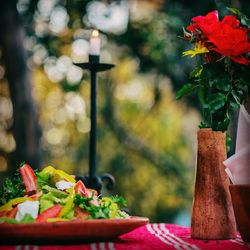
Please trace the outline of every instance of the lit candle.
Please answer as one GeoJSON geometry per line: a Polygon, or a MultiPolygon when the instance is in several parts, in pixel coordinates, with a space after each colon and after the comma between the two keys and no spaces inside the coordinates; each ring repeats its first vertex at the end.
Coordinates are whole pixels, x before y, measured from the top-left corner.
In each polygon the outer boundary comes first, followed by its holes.
{"type": "Polygon", "coordinates": [[[90,46],[89,55],[99,56],[100,54],[101,41],[100,39],[98,30],[94,30],[92,33],[92,35],[90,41],[90,46]]]}

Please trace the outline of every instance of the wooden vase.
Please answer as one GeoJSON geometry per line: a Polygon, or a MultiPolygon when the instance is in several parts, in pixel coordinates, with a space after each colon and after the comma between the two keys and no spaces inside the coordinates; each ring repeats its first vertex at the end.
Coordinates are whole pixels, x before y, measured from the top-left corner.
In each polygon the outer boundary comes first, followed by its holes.
{"type": "Polygon", "coordinates": [[[230,183],[224,167],[223,162],[226,158],[226,142],[225,133],[205,128],[198,131],[198,147],[196,169],[195,185],[191,221],[191,237],[198,239],[230,239],[236,237],[236,225],[229,188],[230,183]]]}

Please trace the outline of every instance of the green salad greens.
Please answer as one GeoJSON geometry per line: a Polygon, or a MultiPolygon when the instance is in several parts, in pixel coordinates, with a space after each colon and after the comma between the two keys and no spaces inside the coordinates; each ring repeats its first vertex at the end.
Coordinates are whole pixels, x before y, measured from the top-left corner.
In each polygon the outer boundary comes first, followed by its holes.
{"type": "Polygon", "coordinates": [[[126,218],[130,216],[119,208],[126,206],[126,202],[124,198],[118,196],[106,197],[99,196],[96,190],[88,189],[81,180],[76,181],[74,177],[61,170],[49,166],[45,168],[40,172],[34,171],[28,164],[24,164],[15,175],[13,179],[7,178],[0,192],[0,223],[20,223],[43,222],[52,222],[76,220],[126,218]]]}

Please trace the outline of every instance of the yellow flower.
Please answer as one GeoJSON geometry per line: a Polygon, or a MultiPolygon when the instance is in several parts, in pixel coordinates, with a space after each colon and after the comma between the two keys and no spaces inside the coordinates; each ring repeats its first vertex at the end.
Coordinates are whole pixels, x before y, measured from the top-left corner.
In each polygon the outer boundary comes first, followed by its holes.
{"type": "Polygon", "coordinates": [[[200,54],[207,53],[210,51],[201,43],[203,42],[200,42],[196,43],[194,50],[189,50],[182,53],[183,56],[190,56],[192,58],[197,55],[200,54]]]}

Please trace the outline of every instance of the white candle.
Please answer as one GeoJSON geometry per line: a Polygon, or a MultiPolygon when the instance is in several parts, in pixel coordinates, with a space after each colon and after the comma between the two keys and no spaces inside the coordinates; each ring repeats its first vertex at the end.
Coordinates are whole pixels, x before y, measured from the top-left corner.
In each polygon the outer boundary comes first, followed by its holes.
{"type": "Polygon", "coordinates": [[[90,46],[89,55],[93,55],[97,56],[100,55],[101,40],[100,39],[98,30],[94,30],[92,33],[92,35],[90,41],[90,46]]]}

